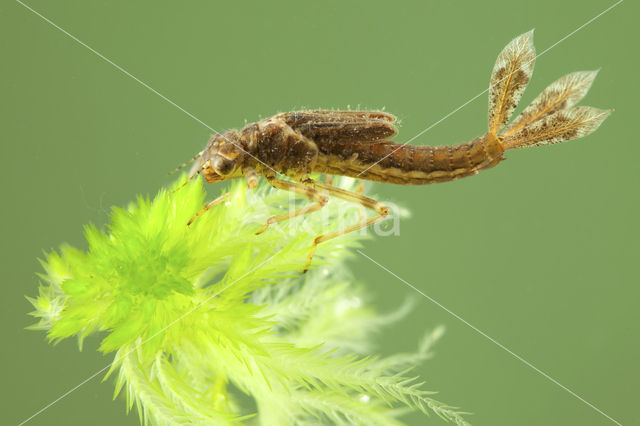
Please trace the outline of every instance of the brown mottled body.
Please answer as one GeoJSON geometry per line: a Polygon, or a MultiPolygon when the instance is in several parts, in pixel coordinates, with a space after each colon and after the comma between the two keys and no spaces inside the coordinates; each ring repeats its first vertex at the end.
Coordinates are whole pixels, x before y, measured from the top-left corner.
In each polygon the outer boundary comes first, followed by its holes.
{"type": "Polygon", "coordinates": [[[470,142],[449,146],[412,146],[391,142],[384,139],[397,133],[392,115],[379,112],[324,111],[305,111],[281,114],[248,125],[240,131],[232,130],[213,136],[201,157],[201,163],[212,161],[210,166],[201,169],[208,182],[219,181],[221,176],[229,176],[234,170],[239,178],[242,170],[251,169],[264,176],[282,174],[299,181],[305,180],[310,173],[319,173],[349,176],[372,181],[408,185],[419,185],[449,181],[475,174],[482,170],[493,166],[503,159],[504,148],[498,139],[489,135],[479,137],[470,142]]]}
{"type": "MultiPolygon", "coordinates": [[[[407,185],[420,185],[450,181],[475,174],[500,162],[506,150],[556,143],[585,136],[596,130],[610,112],[590,107],[574,107],[589,90],[597,72],[576,72],[561,78],[546,88],[510,125],[505,128],[532,75],[535,59],[532,30],[512,40],[500,53],[491,74],[489,98],[488,133],[469,142],[445,146],[412,146],[388,141],[397,134],[394,116],[380,111],[337,111],[323,110],[282,113],[246,126],[240,131],[232,130],[212,136],[205,149],[194,158],[195,163],[190,173],[191,177],[202,173],[209,183],[245,176],[251,188],[256,185],[258,176],[264,176],[272,186],[305,196],[314,203],[290,213],[271,217],[258,233],[265,231],[270,224],[318,210],[328,202],[327,195],[357,203],[376,212],[376,216],[339,232],[321,235],[314,240],[309,262],[318,243],[377,222],[390,212],[384,205],[359,193],[347,191],[310,179],[310,173],[347,176],[379,182],[407,185]],[[280,179],[278,175],[288,176],[291,180],[280,179]]],[[[206,205],[193,219],[222,200],[224,196],[206,205]]]]}
{"type": "Polygon", "coordinates": [[[450,181],[475,174],[482,170],[492,167],[502,160],[504,149],[497,139],[482,135],[470,142],[448,146],[413,146],[384,141],[369,143],[334,144],[330,143],[319,144],[320,154],[314,171],[334,175],[342,175],[379,182],[407,185],[420,185],[450,181]]]}

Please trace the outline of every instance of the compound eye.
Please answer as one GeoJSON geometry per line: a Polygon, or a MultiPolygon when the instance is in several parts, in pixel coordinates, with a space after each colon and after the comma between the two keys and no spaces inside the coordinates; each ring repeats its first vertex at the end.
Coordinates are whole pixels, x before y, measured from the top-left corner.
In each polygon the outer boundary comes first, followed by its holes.
{"type": "Polygon", "coordinates": [[[224,157],[220,156],[216,156],[212,163],[212,168],[220,175],[228,175],[234,170],[235,160],[230,160],[224,157]]]}

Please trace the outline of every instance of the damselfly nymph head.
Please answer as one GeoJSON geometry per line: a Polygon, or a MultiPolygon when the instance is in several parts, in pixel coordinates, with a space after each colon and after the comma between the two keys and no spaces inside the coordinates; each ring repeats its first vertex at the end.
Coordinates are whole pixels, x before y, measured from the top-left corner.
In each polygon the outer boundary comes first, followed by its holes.
{"type": "Polygon", "coordinates": [[[211,137],[206,147],[201,154],[192,167],[188,176],[193,177],[198,174],[202,174],[209,183],[221,181],[241,176],[241,171],[240,166],[243,160],[244,152],[240,146],[238,140],[238,135],[236,131],[229,131],[222,134],[216,134],[211,137]]]}

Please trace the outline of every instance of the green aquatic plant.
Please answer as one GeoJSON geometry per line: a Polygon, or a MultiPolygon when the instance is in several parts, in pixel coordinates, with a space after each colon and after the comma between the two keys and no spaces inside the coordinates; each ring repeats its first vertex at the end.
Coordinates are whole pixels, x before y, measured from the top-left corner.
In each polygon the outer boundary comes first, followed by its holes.
{"type": "Polygon", "coordinates": [[[409,410],[419,410],[462,425],[466,423],[458,409],[434,400],[410,370],[429,356],[432,343],[443,333],[440,328],[426,334],[415,353],[379,358],[371,355],[371,333],[405,313],[407,305],[394,314],[381,316],[368,306],[366,294],[342,263],[361,237],[357,235],[334,239],[319,246],[311,272],[301,275],[312,240],[321,229],[341,227],[341,220],[358,220],[358,210],[345,210],[345,203],[333,201],[320,213],[282,222],[257,237],[255,233],[268,217],[304,200],[289,200],[286,193],[261,186],[255,193],[238,184],[231,187],[228,200],[200,217],[188,228],[185,223],[201,208],[206,193],[200,180],[187,183],[184,178],[170,190],[161,190],[154,199],[140,198],[126,209],[114,208],[106,230],[87,225],[85,232],[88,245],[86,252],[66,245],[46,256],[38,298],[29,298],[40,321],[31,328],[46,330],[52,343],[76,335],[80,345],[92,333],[102,333],[101,352],[116,352],[108,375],[116,375],[115,397],[125,388],[128,411],[135,405],[143,424],[249,424],[272,425],[313,424],[402,424],[398,417],[409,410]]]}

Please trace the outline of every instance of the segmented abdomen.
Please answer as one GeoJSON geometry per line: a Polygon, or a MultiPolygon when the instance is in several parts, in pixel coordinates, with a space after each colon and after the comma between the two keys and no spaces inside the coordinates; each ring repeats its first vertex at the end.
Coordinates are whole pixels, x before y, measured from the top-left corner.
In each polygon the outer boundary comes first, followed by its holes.
{"type": "Polygon", "coordinates": [[[337,143],[323,142],[317,143],[320,153],[314,172],[349,176],[374,181],[410,185],[418,185],[449,181],[475,174],[482,170],[493,166],[503,159],[502,155],[504,149],[499,141],[490,136],[482,136],[469,142],[456,145],[432,147],[404,145],[388,141],[355,143],[337,143]]]}

